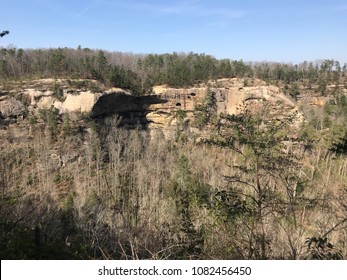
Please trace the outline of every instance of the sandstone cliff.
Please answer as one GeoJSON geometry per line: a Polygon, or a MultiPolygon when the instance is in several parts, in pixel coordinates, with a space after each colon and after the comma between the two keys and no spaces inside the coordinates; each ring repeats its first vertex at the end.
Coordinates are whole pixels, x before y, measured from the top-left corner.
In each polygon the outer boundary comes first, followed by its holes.
{"type": "Polygon", "coordinates": [[[279,119],[291,115],[294,119],[293,124],[297,126],[303,121],[303,116],[296,105],[286,96],[282,93],[278,87],[266,85],[262,80],[233,78],[231,79],[221,79],[204,83],[188,88],[171,88],[164,85],[155,86],[151,95],[139,97],[131,95],[128,91],[118,88],[106,88],[95,81],[67,80],[58,80],[48,79],[33,81],[19,85],[13,85],[11,90],[2,89],[0,97],[0,117],[5,121],[14,120],[32,115],[38,115],[40,111],[54,108],[60,114],[68,114],[72,116],[88,115],[93,118],[100,118],[114,114],[122,116],[122,125],[138,126],[164,130],[166,135],[172,135],[176,128],[176,112],[180,110],[185,112],[185,120],[190,123],[191,130],[199,133],[198,129],[193,127],[194,111],[197,105],[202,103],[208,90],[213,93],[216,104],[217,114],[239,114],[246,110],[256,111],[265,106],[267,107],[271,117],[279,119]]]}
{"type": "Polygon", "coordinates": [[[212,92],[215,98],[217,110],[217,114],[239,114],[246,110],[256,111],[266,106],[270,117],[279,119],[290,116],[293,116],[293,125],[297,127],[302,123],[303,117],[295,103],[281,92],[279,88],[275,86],[269,86],[263,81],[255,79],[247,80],[245,79],[234,78],[230,79],[221,79],[216,81],[212,81],[207,84],[200,84],[194,87],[181,89],[171,88],[164,85],[154,87],[153,92],[168,103],[151,106],[147,117],[151,122],[150,127],[156,127],[167,128],[176,123],[172,116],[173,112],[180,110],[186,111],[187,120],[192,120],[195,107],[202,102],[208,90],[212,92]]]}

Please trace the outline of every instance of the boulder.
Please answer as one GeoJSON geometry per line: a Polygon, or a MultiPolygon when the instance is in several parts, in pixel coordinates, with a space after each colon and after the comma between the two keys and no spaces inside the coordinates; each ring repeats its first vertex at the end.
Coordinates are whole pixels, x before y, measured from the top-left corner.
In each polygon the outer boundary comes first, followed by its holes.
{"type": "Polygon", "coordinates": [[[0,112],[3,118],[15,118],[22,117],[26,114],[27,110],[23,103],[13,97],[10,97],[9,99],[0,102],[0,112]]]}

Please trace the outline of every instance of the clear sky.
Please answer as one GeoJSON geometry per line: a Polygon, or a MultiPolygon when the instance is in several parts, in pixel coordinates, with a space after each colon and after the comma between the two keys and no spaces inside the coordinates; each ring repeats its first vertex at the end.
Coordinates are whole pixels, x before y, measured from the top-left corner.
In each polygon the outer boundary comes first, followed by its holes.
{"type": "Polygon", "coordinates": [[[290,62],[313,61],[317,59],[334,59],[347,63],[347,0],[174,0],[21,0],[0,0],[0,31],[9,30],[10,34],[0,39],[0,46],[7,46],[11,44],[19,48],[77,47],[77,46],[114,51],[141,53],[193,52],[210,54],[218,58],[243,59],[245,61],[267,61],[290,62]]]}

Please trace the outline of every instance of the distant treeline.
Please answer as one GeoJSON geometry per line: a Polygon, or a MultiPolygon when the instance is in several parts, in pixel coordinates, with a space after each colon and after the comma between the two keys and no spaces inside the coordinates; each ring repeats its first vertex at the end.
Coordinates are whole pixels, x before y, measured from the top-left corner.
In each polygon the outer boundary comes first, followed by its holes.
{"type": "Polygon", "coordinates": [[[217,59],[210,55],[193,53],[151,54],[145,55],[97,50],[79,47],[75,49],[68,48],[46,49],[18,49],[14,47],[0,48],[0,79],[40,78],[49,77],[61,77],[91,79],[96,79],[108,85],[129,89],[135,94],[143,94],[156,84],[167,84],[174,87],[183,87],[212,79],[234,77],[249,77],[262,79],[273,83],[282,82],[286,84],[299,81],[304,83],[309,87],[321,80],[325,84],[339,84],[343,82],[347,69],[347,64],[342,65],[336,60],[323,60],[319,62],[304,62],[300,64],[295,64],[264,62],[245,62],[241,60],[217,59]]]}

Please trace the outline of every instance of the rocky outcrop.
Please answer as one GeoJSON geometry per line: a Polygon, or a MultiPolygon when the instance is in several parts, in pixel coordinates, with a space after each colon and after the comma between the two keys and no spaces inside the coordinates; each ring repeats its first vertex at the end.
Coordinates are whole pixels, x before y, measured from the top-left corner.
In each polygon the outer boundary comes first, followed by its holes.
{"type": "Polygon", "coordinates": [[[246,110],[250,110],[255,112],[262,107],[266,106],[270,116],[274,118],[279,118],[289,116],[293,116],[293,123],[296,127],[303,121],[303,117],[295,103],[282,93],[278,87],[265,85],[265,82],[257,79],[248,80],[236,78],[231,79],[222,79],[206,84],[201,84],[195,87],[180,89],[172,88],[165,86],[160,86],[154,87],[153,92],[158,95],[163,99],[167,100],[166,104],[155,105],[151,107],[151,112],[147,115],[149,120],[161,127],[166,127],[172,125],[172,113],[179,110],[186,111],[188,117],[193,116],[192,112],[194,111],[196,105],[202,102],[208,90],[212,92],[215,98],[217,110],[217,114],[240,114],[246,110]]]}
{"type": "MultiPolygon", "coordinates": [[[[180,110],[185,112],[185,121],[190,123],[191,131],[197,131],[194,127],[194,112],[197,105],[202,103],[207,92],[213,93],[216,103],[217,114],[239,114],[246,110],[258,111],[262,107],[266,106],[273,118],[280,118],[290,115],[294,116],[294,123],[297,125],[302,122],[303,118],[296,105],[275,86],[266,85],[264,81],[253,79],[246,79],[232,78],[230,79],[221,79],[201,84],[188,88],[173,88],[163,85],[154,87],[152,95],[144,96],[134,96],[125,90],[118,88],[103,88],[99,86],[100,90],[96,91],[86,87],[74,87],[75,84],[85,84],[86,81],[47,80],[33,81],[31,86],[27,85],[23,88],[2,94],[0,101],[0,116],[4,119],[12,117],[17,118],[25,115],[27,111],[31,114],[37,114],[42,110],[53,108],[57,109],[60,114],[86,114],[94,118],[101,118],[115,114],[119,115],[122,119],[121,124],[123,125],[148,127],[152,129],[175,130],[176,126],[176,112],[180,110]]],[[[88,83],[96,87],[95,82],[89,80],[88,83]]]]}
{"type": "MultiPolygon", "coordinates": [[[[79,91],[63,90],[62,96],[58,97],[51,91],[46,91],[31,89],[27,89],[23,92],[30,98],[32,109],[47,109],[53,107],[59,110],[60,113],[90,113],[98,99],[102,96],[109,93],[103,92],[99,92],[95,93],[88,90],[79,91]]],[[[123,93],[126,91],[120,90],[119,93],[123,93]]]]}
{"type": "Polygon", "coordinates": [[[272,86],[266,86],[264,82],[260,80],[253,80],[252,85],[248,86],[244,86],[245,82],[244,79],[223,79],[207,84],[202,84],[196,87],[181,89],[170,88],[165,86],[160,86],[154,87],[153,92],[168,101],[162,109],[180,110],[193,111],[197,103],[201,102],[208,90],[214,94],[216,101],[217,109],[217,113],[234,114],[239,114],[244,110],[247,104],[258,102],[267,101],[280,102],[290,106],[295,107],[295,104],[291,100],[281,93],[278,87],[272,86]]]}
{"type": "Polygon", "coordinates": [[[10,97],[4,101],[0,101],[0,115],[5,119],[19,118],[23,118],[25,115],[27,111],[27,109],[22,102],[12,97],[10,97]]]}
{"type": "Polygon", "coordinates": [[[80,81],[44,79],[30,82],[32,83],[23,86],[15,85],[13,90],[5,92],[1,92],[0,107],[0,117],[6,124],[6,120],[11,117],[17,118],[27,112],[31,115],[42,116],[42,110],[49,110],[53,108],[60,114],[68,114],[76,120],[80,114],[88,115],[93,118],[102,118],[110,115],[117,114],[122,118],[121,125],[137,126],[146,127],[149,122],[146,117],[151,110],[151,105],[165,103],[166,101],[155,95],[145,96],[133,96],[127,91],[120,88],[106,88],[101,85],[97,85],[92,81],[88,81],[88,85],[98,86],[99,91],[95,92],[88,88],[77,88],[70,85],[81,84],[86,84],[86,81],[80,81]],[[21,100],[25,100],[25,107],[21,100]]]}

